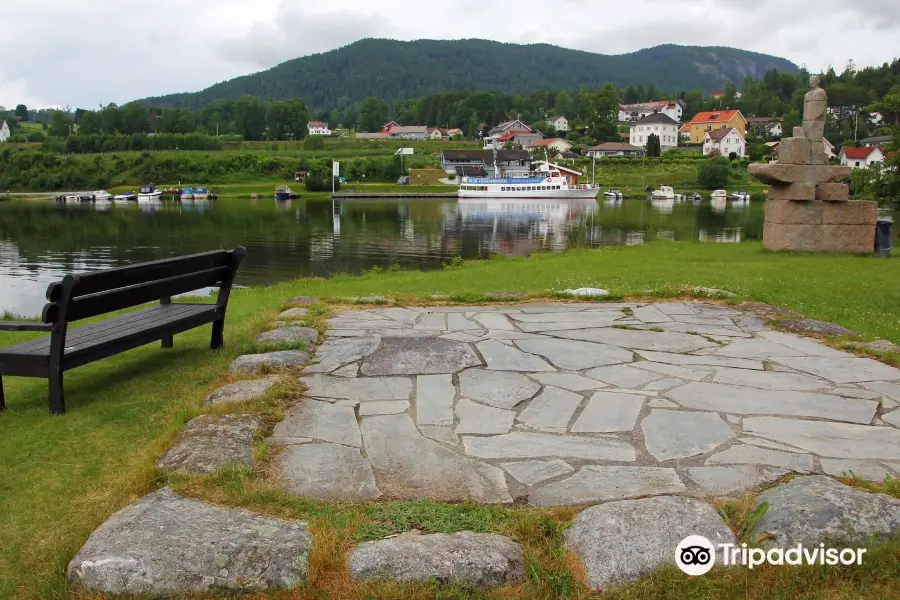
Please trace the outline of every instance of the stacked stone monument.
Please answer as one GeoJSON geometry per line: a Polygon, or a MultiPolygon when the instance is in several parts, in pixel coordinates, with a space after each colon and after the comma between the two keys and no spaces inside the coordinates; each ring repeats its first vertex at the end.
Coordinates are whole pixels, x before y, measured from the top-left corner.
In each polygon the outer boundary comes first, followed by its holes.
{"type": "Polygon", "coordinates": [[[837,251],[873,253],[875,230],[878,212],[877,203],[868,201],[849,201],[849,185],[840,182],[850,177],[851,167],[829,165],[824,144],[824,134],[827,105],[827,95],[819,86],[819,78],[814,76],[810,78],[810,90],[805,96],[803,126],[794,128],[792,137],[782,139],[778,149],[779,162],[770,164],[753,163],[749,167],[749,173],[759,180],[770,185],[765,211],[764,245],[771,250],[837,251]]]}

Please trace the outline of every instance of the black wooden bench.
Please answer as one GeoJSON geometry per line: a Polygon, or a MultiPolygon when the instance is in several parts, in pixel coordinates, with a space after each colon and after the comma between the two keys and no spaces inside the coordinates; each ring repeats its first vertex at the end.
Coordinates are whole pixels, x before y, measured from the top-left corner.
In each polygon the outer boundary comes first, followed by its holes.
{"type": "Polygon", "coordinates": [[[46,331],[51,335],[0,349],[0,410],[5,407],[2,382],[2,375],[49,378],[49,406],[51,413],[65,413],[63,372],[161,339],[163,348],[172,348],[174,335],[212,322],[211,348],[223,346],[224,322],[228,299],[238,267],[246,252],[240,247],[231,251],[221,250],[88,273],[65,276],[62,281],[49,285],[41,323],[0,321],[0,331],[46,331]],[[220,287],[216,304],[172,303],[170,297],[214,286],[220,287]],[[69,330],[68,323],[159,300],[160,304],[69,330]]]}

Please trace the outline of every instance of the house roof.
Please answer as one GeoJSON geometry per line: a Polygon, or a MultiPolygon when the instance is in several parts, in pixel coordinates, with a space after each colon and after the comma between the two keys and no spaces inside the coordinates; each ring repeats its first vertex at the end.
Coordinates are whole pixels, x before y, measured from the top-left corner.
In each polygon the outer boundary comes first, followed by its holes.
{"type": "Polygon", "coordinates": [[[715,98],[724,97],[725,95],[725,91],[723,90],[714,90],[710,92],[710,98],[715,98]]]}
{"type": "Polygon", "coordinates": [[[654,124],[677,125],[678,122],[667,115],[663,113],[653,113],[641,119],[635,123],[635,125],[654,124]]]}
{"type": "Polygon", "coordinates": [[[572,145],[567,142],[559,138],[547,138],[545,139],[538,139],[533,141],[529,146],[532,147],[537,147],[550,146],[557,142],[562,142],[565,144],[572,145]]]}
{"type": "Polygon", "coordinates": [[[746,117],[745,119],[748,124],[753,123],[764,123],[773,121],[773,117],[746,117]]]}
{"type": "Polygon", "coordinates": [[[715,142],[719,142],[729,135],[733,131],[737,132],[739,136],[740,135],[735,128],[722,128],[710,131],[705,134],[715,142]]]}
{"type": "Polygon", "coordinates": [[[619,109],[626,112],[634,111],[655,110],[659,110],[665,108],[674,102],[667,100],[660,100],[662,101],[636,103],[630,104],[624,104],[619,106],[619,109]]]}
{"type": "Polygon", "coordinates": [[[866,143],[883,144],[888,143],[892,140],[891,136],[874,136],[868,137],[859,141],[862,143],[866,143]]]}
{"type": "Polygon", "coordinates": [[[845,146],[841,148],[841,152],[847,159],[866,159],[879,148],[875,146],[863,147],[845,146]]]}
{"type": "Polygon", "coordinates": [[[503,142],[508,141],[512,139],[518,135],[526,135],[534,133],[531,131],[517,130],[513,130],[515,131],[510,131],[498,138],[497,137],[497,141],[503,142]]]}
{"type": "Polygon", "coordinates": [[[739,114],[742,119],[744,118],[739,110],[725,110],[723,111],[710,111],[698,113],[691,121],[692,124],[706,123],[727,122],[739,114]]]}
{"type": "Polygon", "coordinates": [[[308,124],[308,128],[313,127],[328,127],[328,124],[324,122],[318,121],[309,121],[308,124]]]}
{"type": "Polygon", "coordinates": [[[356,138],[361,139],[383,139],[387,138],[388,133],[384,132],[376,132],[368,133],[364,132],[356,133],[356,138]]]}
{"type": "Polygon", "coordinates": [[[685,123],[679,130],[680,132],[685,133],[690,133],[690,123],[685,123]]]}
{"type": "MultiPolygon", "coordinates": [[[[505,131],[509,129],[518,123],[522,127],[524,128],[525,132],[530,133],[533,131],[519,119],[500,123],[491,128],[491,131],[505,131]]],[[[515,131],[523,131],[521,128],[515,131]]]]}
{"type": "MultiPolygon", "coordinates": [[[[482,161],[486,164],[493,164],[493,150],[454,150],[442,149],[441,153],[443,160],[455,160],[482,161]]],[[[524,160],[530,160],[531,156],[526,151],[520,150],[497,150],[497,157],[498,161],[524,160]]]]}
{"type": "Polygon", "coordinates": [[[390,129],[390,134],[399,134],[422,133],[428,134],[430,128],[423,125],[421,126],[395,126],[390,129]]]}
{"type": "Polygon", "coordinates": [[[552,122],[556,121],[560,119],[566,119],[566,117],[561,115],[554,115],[547,120],[548,122],[552,122]]]}
{"type": "Polygon", "coordinates": [[[588,149],[591,151],[644,151],[644,149],[624,142],[606,142],[588,149]]]}

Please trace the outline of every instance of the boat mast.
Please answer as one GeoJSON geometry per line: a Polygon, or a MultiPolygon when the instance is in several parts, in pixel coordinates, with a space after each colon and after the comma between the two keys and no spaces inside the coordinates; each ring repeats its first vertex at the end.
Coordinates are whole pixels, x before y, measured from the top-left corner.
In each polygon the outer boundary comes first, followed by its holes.
{"type": "Polygon", "coordinates": [[[492,141],[494,173],[494,177],[499,178],[500,174],[498,164],[498,154],[497,143],[496,139],[492,141]]]}

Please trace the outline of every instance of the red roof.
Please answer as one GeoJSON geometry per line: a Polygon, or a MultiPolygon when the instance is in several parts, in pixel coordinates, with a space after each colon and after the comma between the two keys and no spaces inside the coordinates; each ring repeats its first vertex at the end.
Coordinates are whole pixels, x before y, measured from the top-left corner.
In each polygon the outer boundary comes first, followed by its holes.
{"type": "Polygon", "coordinates": [[[841,151],[848,159],[867,159],[871,153],[875,151],[878,147],[862,147],[844,146],[841,151]]]}
{"type": "Polygon", "coordinates": [[[511,131],[505,134],[496,140],[502,142],[507,141],[513,138],[519,134],[526,134],[533,133],[529,131],[520,130],[516,131],[511,131]]]}
{"type": "Polygon", "coordinates": [[[532,148],[533,147],[550,146],[556,142],[561,141],[560,138],[548,138],[535,140],[531,143],[532,148]]]}
{"type": "Polygon", "coordinates": [[[715,90],[710,93],[710,98],[720,98],[725,96],[725,91],[723,90],[715,90]]]}
{"type": "Polygon", "coordinates": [[[747,123],[757,123],[770,122],[773,120],[772,117],[748,117],[745,119],[747,123]]]}
{"type": "MultiPolygon", "coordinates": [[[[726,122],[732,119],[736,115],[740,114],[740,110],[725,110],[723,111],[711,111],[698,113],[691,121],[692,124],[705,123],[726,122]]],[[[742,114],[740,118],[744,118],[742,114]]]]}
{"type": "Polygon", "coordinates": [[[308,123],[308,127],[327,127],[328,125],[329,124],[319,121],[311,121],[308,123]]]}
{"type": "Polygon", "coordinates": [[[729,135],[732,131],[736,131],[734,127],[726,129],[722,128],[716,130],[712,130],[706,133],[714,142],[719,142],[729,135]]]}

